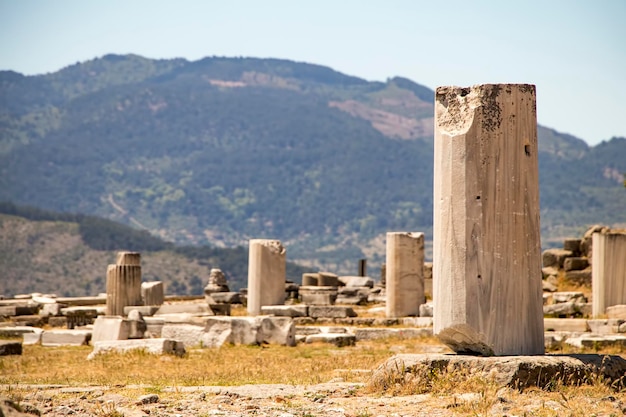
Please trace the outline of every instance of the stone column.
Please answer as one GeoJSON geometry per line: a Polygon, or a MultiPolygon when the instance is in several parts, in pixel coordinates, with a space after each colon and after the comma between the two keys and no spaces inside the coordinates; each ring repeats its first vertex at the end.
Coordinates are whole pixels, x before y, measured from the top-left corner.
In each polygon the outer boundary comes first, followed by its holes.
{"type": "Polygon", "coordinates": [[[122,251],[117,253],[116,264],[119,265],[141,265],[141,260],[140,253],[136,252],[124,252],[122,251]]]}
{"type": "Polygon", "coordinates": [[[161,306],[164,302],[164,286],[163,282],[159,281],[153,281],[151,282],[143,282],[141,285],[141,294],[143,305],[148,306],[161,306]]]}
{"type": "Polygon", "coordinates": [[[419,316],[419,306],[425,302],[423,270],[424,264],[424,233],[417,233],[388,232],[386,236],[386,312],[387,318],[413,316],[419,316]]]}
{"type": "Polygon", "coordinates": [[[594,317],[604,315],[607,307],[618,305],[626,304],[626,232],[606,232],[602,233],[593,233],[592,248],[593,253],[592,260],[592,313],[594,317]]]}
{"type": "Polygon", "coordinates": [[[249,243],[249,253],[247,310],[249,315],[259,315],[261,312],[261,307],[268,305],[280,305],[284,304],[285,296],[286,272],[286,250],[278,240],[256,239],[252,239],[249,243]]]}
{"type": "Polygon", "coordinates": [[[124,306],[137,306],[142,305],[141,294],[141,267],[138,265],[108,265],[107,273],[106,290],[107,296],[106,313],[109,317],[115,315],[124,316],[124,306]]]}
{"type": "Polygon", "coordinates": [[[457,352],[487,355],[528,355],[544,353],[539,208],[538,159],[535,86],[522,84],[487,84],[468,88],[450,87],[437,87],[435,103],[434,174],[434,250],[433,271],[434,333],[457,352]]]}

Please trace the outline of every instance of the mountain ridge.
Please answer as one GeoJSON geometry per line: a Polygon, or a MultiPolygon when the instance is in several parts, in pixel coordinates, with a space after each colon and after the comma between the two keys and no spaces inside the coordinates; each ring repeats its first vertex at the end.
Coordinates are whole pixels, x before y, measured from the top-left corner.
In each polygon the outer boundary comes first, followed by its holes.
{"type": "MultiPolygon", "coordinates": [[[[49,74],[22,78],[0,71],[0,199],[57,211],[81,212],[147,228],[151,233],[180,244],[207,244],[224,247],[242,245],[250,238],[263,237],[279,238],[291,246],[297,261],[338,270],[350,270],[353,260],[367,255],[376,264],[384,261],[383,236],[388,230],[417,230],[432,234],[433,91],[404,77],[393,77],[384,82],[372,82],[335,71],[328,67],[279,59],[209,57],[197,61],[149,59],[133,55],[108,55],[49,74]]],[[[592,147],[576,137],[538,126],[542,224],[542,238],[548,243],[593,223],[626,224],[626,194],[618,177],[626,171],[626,140],[617,137],[592,147]]]]}

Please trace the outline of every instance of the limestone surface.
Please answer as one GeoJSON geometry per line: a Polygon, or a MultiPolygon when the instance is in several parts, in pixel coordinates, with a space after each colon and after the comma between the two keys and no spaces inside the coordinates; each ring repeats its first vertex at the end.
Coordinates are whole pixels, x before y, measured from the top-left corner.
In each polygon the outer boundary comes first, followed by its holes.
{"type": "Polygon", "coordinates": [[[577,355],[555,355],[484,357],[461,355],[429,354],[399,354],[391,358],[376,369],[372,378],[377,385],[384,386],[391,384],[402,383],[411,378],[430,378],[434,372],[459,372],[459,374],[491,379],[498,385],[521,389],[533,386],[543,388],[548,387],[559,381],[573,385],[589,381],[589,377],[598,376],[612,382],[616,386],[624,386],[626,382],[626,359],[616,355],[581,354],[577,355]]]}

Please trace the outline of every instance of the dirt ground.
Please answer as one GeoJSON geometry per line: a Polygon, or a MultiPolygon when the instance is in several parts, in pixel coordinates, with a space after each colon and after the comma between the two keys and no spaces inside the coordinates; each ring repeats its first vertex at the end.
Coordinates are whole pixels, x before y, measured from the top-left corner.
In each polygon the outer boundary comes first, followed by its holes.
{"type": "MultiPolygon", "coordinates": [[[[82,417],[89,416],[112,417],[167,416],[176,417],[199,416],[228,416],[308,417],[315,416],[346,417],[387,416],[391,417],[410,416],[612,416],[626,415],[626,393],[617,393],[600,397],[584,390],[568,392],[547,392],[536,389],[520,392],[506,388],[491,392],[473,392],[443,396],[427,394],[400,396],[366,394],[362,384],[337,382],[307,386],[283,385],[252,385],[233,387],[203,386],[199,387],[162,387],[157,392],[147,393],[144,386],[104,387],[24,386],[0,386],[0,396],[11,398],[23,413],[39,413],[43,416],[63,416],[82,417]]],[[[4,415],[26,416],[8,412],[5,404],[4,415]]]]}

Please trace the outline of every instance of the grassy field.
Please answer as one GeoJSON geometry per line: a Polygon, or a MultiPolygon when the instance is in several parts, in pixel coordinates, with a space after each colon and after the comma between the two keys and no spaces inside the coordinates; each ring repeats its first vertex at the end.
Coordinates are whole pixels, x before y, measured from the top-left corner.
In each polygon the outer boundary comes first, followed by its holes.
{"type": "MultiPolygon", "coordinates": [[[[398,407],[408,407],[410,396],[428,395],[424,407],[452,409],[455,415],[488,415],[504,406],[513,415],[553,416],[564,415],[587,417],[594,415],[620,416],[622,408],[626,413],[626,390],[613,388],[597,380],[582,386],[557,385],[543,390],[533,387],[522,392],[496,386],[492,381],[452,374],[435,375],[428,381],[415,381],[385,390],[369,382],[372,371],[380,364],[396,353],[422,353],[441,346],[435,338],[409,339],[391,338],[377,341],[360,341],[356,346],[339,348],[325,344],[300,344],[296,347],[270,346],[227,346],[217,349],[191,349],[182,357],[166,355],[160,356],[139,352],[100,355],[90,362],[86,359],[92,348],[88,346],[52,348],[26,345],[21,356],[0,357],[0,395],[5,395],[18,402],[32,397],[33,390],[29,385],[60,385],[74,387],[106,387],[109,392],[136,398],[145,394],[158,394],[163,401],[174,404],[185,399],[181,387],[208,386],[232,386],[250,384],[312,385],[332,381],[363,383],[363,387],[355,389],[348,398],[334,399],[346,402],[343,406],[358,408],[363,401],[379,398],[382,403],[397,399],[398,407]],[[469,402],[463,399],[472,396],[469,402]]],[[[79,401],[81,394],[58,393],[54,402],[79,401]]],[[[294,399],[289,400],[297,410],[305,410],[311,399],[294,399]]],[[[92,411],[97,415],[112,417],[122,415],[113,408],[92,411]]],[[[625,352],[614,351],[605,353],[620,354],[626,358],[625,352]]]]}

